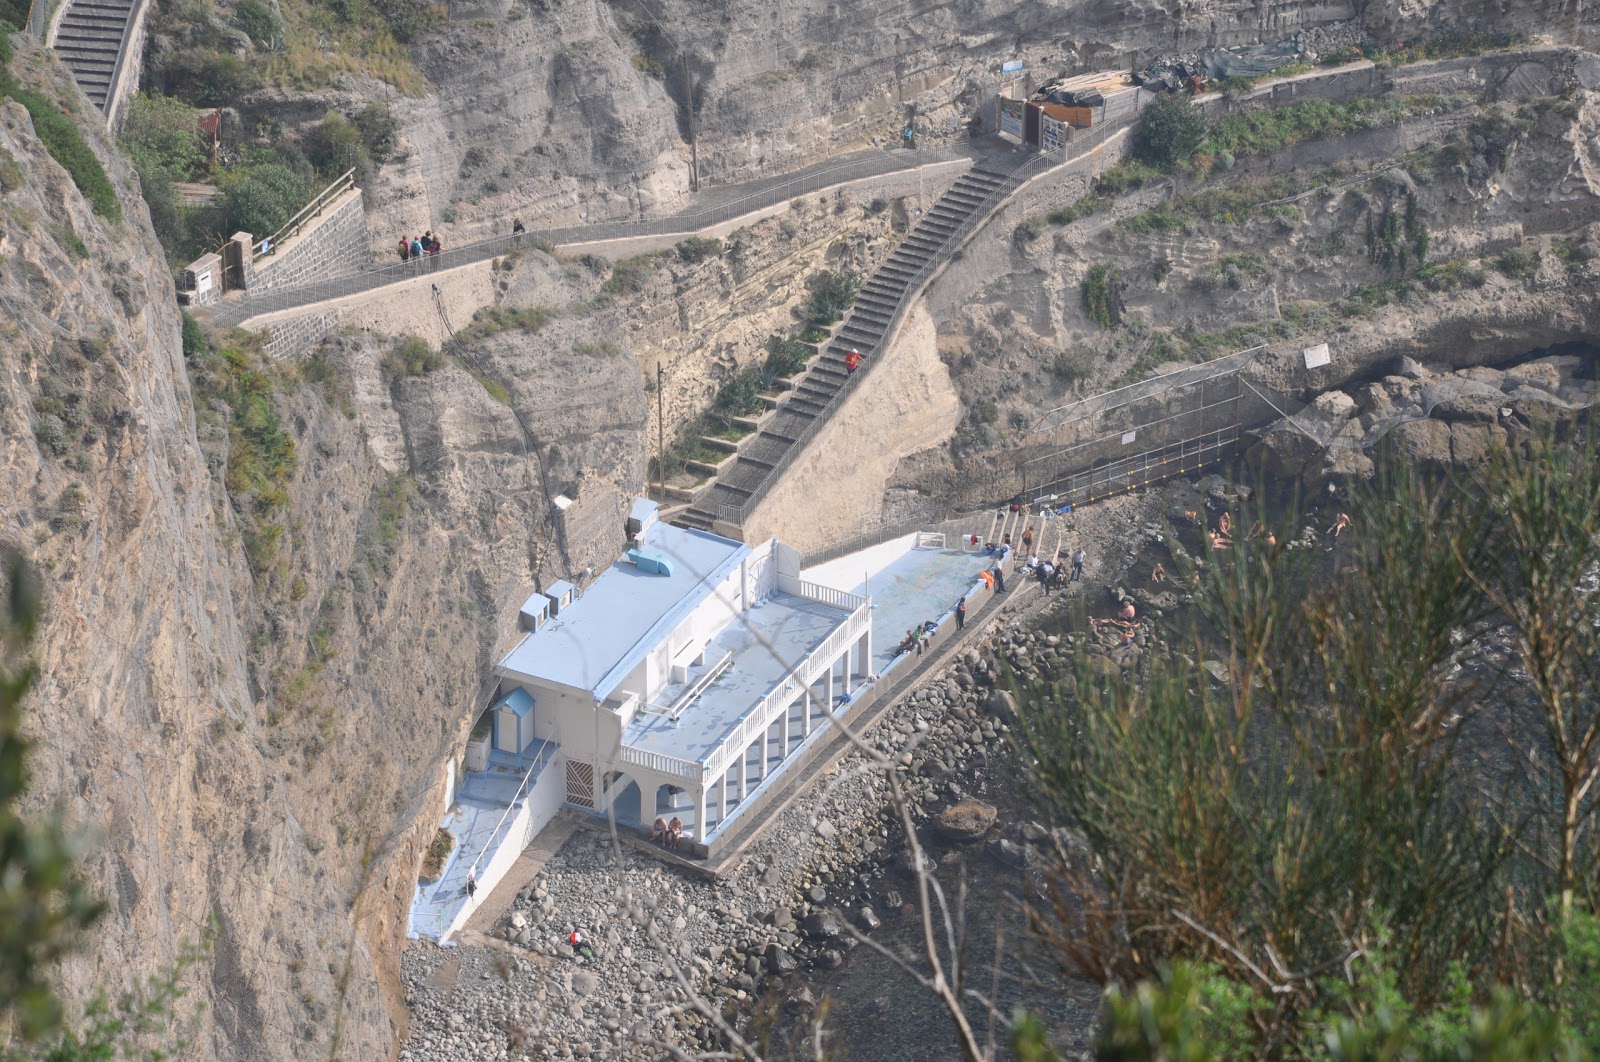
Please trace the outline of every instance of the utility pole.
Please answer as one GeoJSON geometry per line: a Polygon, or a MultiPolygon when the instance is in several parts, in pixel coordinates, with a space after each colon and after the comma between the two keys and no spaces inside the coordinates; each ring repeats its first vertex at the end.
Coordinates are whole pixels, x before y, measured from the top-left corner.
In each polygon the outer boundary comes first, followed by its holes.
{"type": "Polygon", "coordinates": [[[658,417],[658,475],[660,486],[660,502],[664,507],[667,502],[665,466],[664,427],[664,370],[662,365],[658,360],[657,371],[658,417]]]}

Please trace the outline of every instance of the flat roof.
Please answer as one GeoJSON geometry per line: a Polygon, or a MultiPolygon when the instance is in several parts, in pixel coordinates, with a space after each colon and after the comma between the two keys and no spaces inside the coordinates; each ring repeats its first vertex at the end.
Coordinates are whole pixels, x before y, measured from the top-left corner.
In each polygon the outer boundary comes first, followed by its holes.
{"type": "Polygon", "coordinates": [[[695,698],[675,721],[660,713],[640,712],[621,737],[624,745],[702,763],[717,750],[748,714],[800,664],[849,618],[850,611],[818,601],[776,591],[762,603],[744,613],[705,647],[706,664],[689,668],[686,682],[670,685],[657,698],[662,705],[669,704],[729,652],[733,654],[733,664],[695,698]]]}
{"type": "Polygon", "coordinates": [[[515,677],[563,685],[589,692],[597,702],[605,700],[644,657],[713,592],[716,586],[752,551],[745,544],[702,531],[657,523],[649,532],[647,550],[672,560],[672,574],[647,574],[629,562],[614,563],[575,601],[541,629],[528,635],[501,661],[500,668],[515,677]]]}

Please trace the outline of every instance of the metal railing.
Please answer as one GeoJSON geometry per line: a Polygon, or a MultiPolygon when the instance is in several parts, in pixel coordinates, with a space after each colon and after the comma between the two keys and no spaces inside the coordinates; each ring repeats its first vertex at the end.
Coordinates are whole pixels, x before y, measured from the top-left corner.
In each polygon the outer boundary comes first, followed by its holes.
{"type": "Polygon", "coordinates": [[[1152,448],[1108,464],[1068,475],[1036,489],[1034,501],[1048,500],[1053,503],[1080,505],[1198,471],[1226,460],[1236,454],[1241,436],[1241,425],[1231,424],[1199,436],[1152,448]]]}
{"type": "Polygon", "coordinates": [[[1031,179],[1046,170],[1072,161],[1134,124],[1135,116],[1129,115],[1102,127],[1098,135],[1072,142],[1066,155],[1037,154],[1011,172],[996,190],[974,209],[965,222],[945,238],[939,248],[907,283],[895,311],[877,344],[868,351],[864,370],[851,374],[783,454],[753,487],[747,488],[749,496],[744,503],[735,505],[702,500],[693,507],[738,527],[762,500],[767,489],[788,469],[825,425],[835,407],[848,397],[882,358],[869,356],[882,353],[893,341],[906,313],[936,272],[943,268],[1000,205],[1031,179]]]}
{"type": "Polygon", "coordinates": [[[103,109],[104,116],[115,126],[114,113],[119,95],[118,88],[126,65],[135,28],[148,0],[134,0],[130,6],[119,43],[118,54],[107,88],[107,94],[103,109]]]}
{"type": "Polygon", "coordinates": [[[316,216],[336,198],[355,187],[353,167],[331,183],[273,234],[256,242],[252,248],[252,262],[276,252],[280,241],[298,234],[301,228],[316,216]]]}
{"type": "Polygon", "coordinates": [[[861,607],[867,601],[863,597],[780,573],[777,578],[778,589],[782,592],[814,600],[851,612],[861,607]]]}
{"type": "Polygon", "coordinates": [[[807,194],[851,182],[970,158],[954,151],[896,152],[871,149],[784,178],[763,182],[746,193],[696,210],[654,220],[619,220],[586,225],[529,230],[525,233],[488,238],[418,259],[350,271],[315,283],[244,297],[215,308],[212,320],[222,325],[236,325],[251,318],[358,294],[433,272],[470,265],[543,244],[559,245],[651,236],[691,236],[708,227],[807,194]]]}
{"type": "Polygon", "coordinates": [[[550,755],[554,749],[549,739],[544,739],[533,757],[532,761],[515,794],[505,809],[491,834],[471,865],[471,869],[475,872],[484,855],[494,850],[499,842],[499,833],[512,813],[518,806],[530,781],[540,774],[549,761],[550,755]]]}

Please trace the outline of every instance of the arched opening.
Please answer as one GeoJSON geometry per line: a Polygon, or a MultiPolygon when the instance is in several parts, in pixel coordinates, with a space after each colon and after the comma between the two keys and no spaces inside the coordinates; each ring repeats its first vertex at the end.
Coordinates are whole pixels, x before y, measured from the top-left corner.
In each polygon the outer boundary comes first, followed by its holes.
{"type": "Polygon", "coordinates": [[[642,793],[637,782],[623,772],[612,771],[605,776],[605,791],[608,797],[611,814],[619,826],[640,827],[644,825],[642,793]]]}

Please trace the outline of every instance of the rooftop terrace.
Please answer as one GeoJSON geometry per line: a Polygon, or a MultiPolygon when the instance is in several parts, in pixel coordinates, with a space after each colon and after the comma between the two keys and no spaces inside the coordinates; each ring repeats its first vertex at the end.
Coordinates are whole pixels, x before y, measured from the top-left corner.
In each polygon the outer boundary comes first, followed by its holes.
{"type": "Polygon", "coordinates": [[[643,552],[666,561],[669,572],[651,572],[622,560],[601,574],[577,600],[539,630],[529,634],[502,660],[502,668],[515,674],[589,691],[597,701],[604,700],[653,646],[714,591],[718,584],[751,550],[743,544],[701,531],[659,524],[651,529],[643,552]]]}
{"type": "MultiPolygon", "coordinates": [[[[928,620],[938,620],[952,610],[959,599],[977,585],[980,572],[994,564],[997,557],[980,552],[965,552],[958,548],[917,547],[917,534],[911,533],[805,570],[802,577],[817,584],[872,598],[873,673],[881,674],[896,657],[896,649],[908,629],[928,620]]],[[[969,610],[976,611],[977,601],[969,603],[969,610]]]]}
{"type": "Polygon", "coordinates": [[[775,592],[762,603],[740,615],[706,647],[705,665],[691,668],[685,682],[667,687],[658,702],[664,709],[732,652],[733,662],[673,720],[662,709],[642,710],[622,736],[623,745],[695,762],[703,762],[724,743],[749,713],[850,616],[850,610],[792,594],[775,592]]]}

